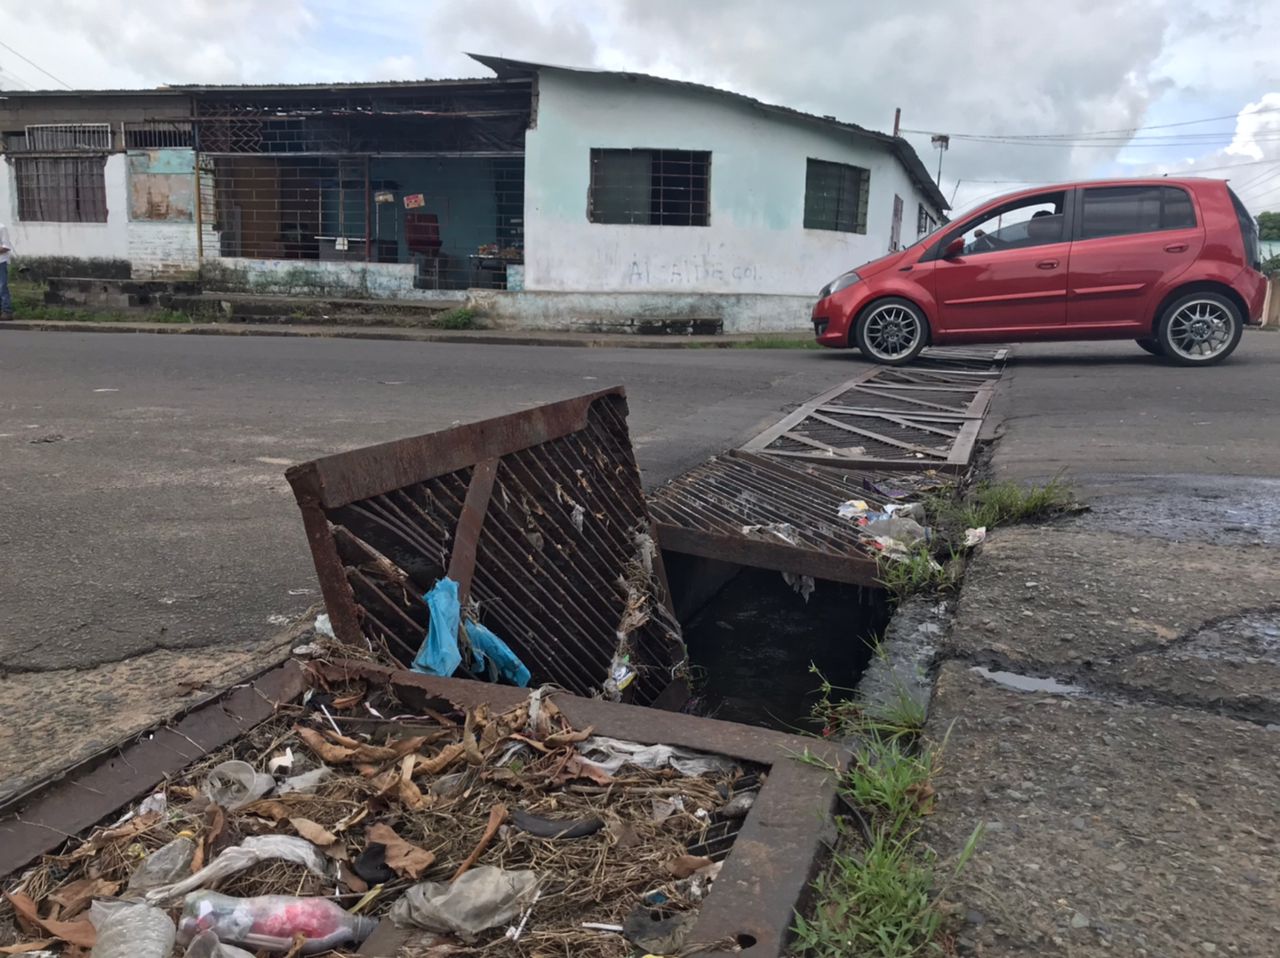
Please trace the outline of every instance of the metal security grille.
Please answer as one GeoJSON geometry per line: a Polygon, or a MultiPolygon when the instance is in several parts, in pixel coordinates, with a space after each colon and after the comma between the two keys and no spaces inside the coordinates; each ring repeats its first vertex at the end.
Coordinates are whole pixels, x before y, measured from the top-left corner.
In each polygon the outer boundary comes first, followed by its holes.
{"type": "Polygon", "coordinates": [[[877,378],[853,386],[834,396],[827,402],[817,407],[819,411],[842,411],[848,408],[859,408],[877,411],[930,415],[946,414],[972,418],[981,417],[990,403],[992,387],[986,384],[947,386],[882,383],[877,378]]]}
{"type": "Polygon", "coordinates": [[[15,157],[13,161],[18,205],[18,220],[26,222],[60,222],[105,223],[107,219],[105,188],[105,156],[85,156],[81,157],[15,157]]]}
{"type": "Polygon", "coordinates": [[[591,222],[606,224],[705,226],[709,224],[709,184],[711,152],[661,149],[592,149],[588,215],[591,222]]]}
{"type": "MultiPolygon", "coordinates": [[[[216,252],[223,257],[414,264],[414,286],[428,289],[509,288],[523,261],[524,156],[455,156],[304,155],[297,156],[207,154],[202,157],[202,223],[215,234],[216,252]]],[[[206,238],[206,254],[213,252],[206,238]]]]}
{"type": "Polygon", "coordinates": [[[200,215],[203,255],[305,261],[336,261],[412,265],[412,284],[419,289],[520,288],[524,278],[524,138],[532,110],[532,86],[526,78],[309,89],[203,91],[196,99],[195,142],[200,158],[200,215]]]}
{"type": "Polygon", "coordinates": [[[851,165],[824,161],[810,158],[807,162],[806,177],[804,228],[865,233],[869,190],[869,170],[851,165]]]}
{"type": "Polygon", "coordinates": [[[194,143],[193,124],[189,121],[175,121],[155,121],[125,122],[124,127],[125,149],[193,148],[194,143]]]}
{"type": "Polygon", "coordinates": [[[111,124],[96,124],[43,124],[26,126],[26,149],[31,152],[102,151],[109,151],[113,148],[111,124]]]}

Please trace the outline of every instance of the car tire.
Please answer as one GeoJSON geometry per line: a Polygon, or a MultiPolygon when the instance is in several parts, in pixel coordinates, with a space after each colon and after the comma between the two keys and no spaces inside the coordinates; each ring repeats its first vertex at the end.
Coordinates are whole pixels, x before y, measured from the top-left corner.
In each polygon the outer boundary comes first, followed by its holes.
{"type": "Polygon", "coordinates": [[[1142,349],[1152,355],[1163,358],[1165,354],[1160,344],[1157,340],[1148,338],[1140,338],[1135,340],[1136,344],[1142,349]]]}
{"type": "Polygon", "coordinates": [[[1165,358],[1174,364],[1188,366],[1204,366],[1216,364],[1231,355],[1240,341],[1244,323],[1240,310],[1227,296],[1214,292],[1195,292],[1179,297],[1164,310],[1157,325],[1157,341],[1165,358]]]}
{"type": "Polygon", "coordinates": [[[929,324],[922,311],[912,302],[902,298],[893,297],[875,301],[867,306],[858,318],[855,328],[855,342],[862,354],[874,362],[885,365],[903,365],[915,359],[928,342],[930,335],[929,324]]]}

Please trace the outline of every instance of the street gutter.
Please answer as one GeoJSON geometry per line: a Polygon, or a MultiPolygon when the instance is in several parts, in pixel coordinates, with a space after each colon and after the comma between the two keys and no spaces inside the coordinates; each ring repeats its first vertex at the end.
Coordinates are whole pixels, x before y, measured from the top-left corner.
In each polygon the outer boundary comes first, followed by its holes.
{"type": "Polygon", "coordinates": [[[593,348],[680,349],[715,349],[738,348],[771,338],[786,342],[810,336],[806,329],[777,334],[734,334],[711,336],[655,336],[621,333],[477,330],[440,330],[391,327],[295,326],[276,324],[216,323],[166,323],[124,322],[98,323],[74,321],[14,320],[0,323],[0,331],[182,334],[208,336],[254,336],[319,339],[347,339],[520,346],[545,346],[593,348]]]}

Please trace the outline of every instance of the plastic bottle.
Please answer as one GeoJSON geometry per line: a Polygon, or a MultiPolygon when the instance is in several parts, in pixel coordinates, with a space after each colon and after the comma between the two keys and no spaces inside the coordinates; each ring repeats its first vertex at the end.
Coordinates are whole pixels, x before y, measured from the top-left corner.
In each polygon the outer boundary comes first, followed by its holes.
{"type": "Polygon", "coordinates": [[[175,881],[190,874],[192,864],[197,846],[192,831],[181,831],[177,837],[148,856],[131,875],[127,888],[129,893],[140,893],[175,881]]]}
{"type": "Polygon", "coordinates": [[[375,920],[348,913],[337,904],[327,899],[272,895],[252,898],[239,898],[201,890],[186,896],[178,930],[178,940],[185,944],[203,931],[212,930],[221,941],[256,948],[284,951],[291,947],[295,935],[300,933],[307,939],[301,953],[312,954],[326,951],[348,942],[358,944],[371,934],[377,924],[375,920]]]}
{"type": "Polygon", "coordinates": [[[98,934],[90,954],[92,958],[168,958],[172,953],[175,940],[175,930],[173,922],[163,910],[141,903],[107,902],[94,901],[90,908],[90,920],[98,934]]]}

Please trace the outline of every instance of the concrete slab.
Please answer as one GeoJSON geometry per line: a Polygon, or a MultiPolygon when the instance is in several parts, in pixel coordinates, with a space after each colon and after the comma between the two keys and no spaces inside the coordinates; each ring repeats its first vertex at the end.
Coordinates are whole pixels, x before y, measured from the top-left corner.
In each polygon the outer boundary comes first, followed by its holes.
{"type": "Polygon", "coordinates": [[[945,654],[1114,691],[1138,689],[1161,701],[1182,701],[1229,710],[1233,714],[1273,721],[1280,717],[1280,644],[1275,635],[1275,610],[1280,608],[1280,551],[1258,547],[1244,548],[1199,543],[1191,545],[1068,527],[1020,527],[996,531],[971,563],[945,654]]]}
{"type": "Polygon", "coordinates": [[[979,676],[963,663],[951,662],[942,667],[927,729],[935,741],[949,735],[936,785],[940,799],[924,835],[946,861],[953,860],[978,822],[987,824],[978,852],[945,894],[963,923],[957,951],[986,957],[1118,955],[1155,958],[1208,955],[1272,956],[1280,929],[1280,803],[1280,763],[1275,761],[1280,732],[1196,711],[1098,701],[1088,698],[1013,691],[979,676]]]}

